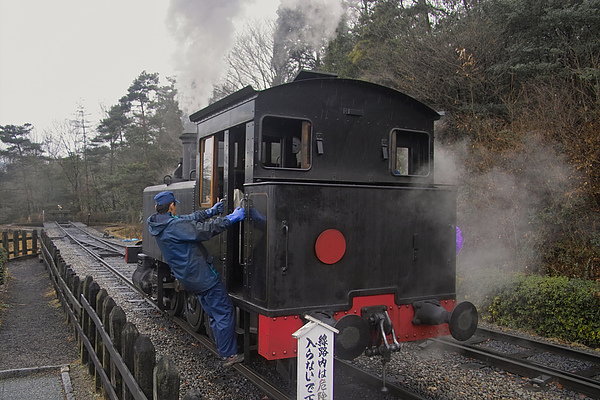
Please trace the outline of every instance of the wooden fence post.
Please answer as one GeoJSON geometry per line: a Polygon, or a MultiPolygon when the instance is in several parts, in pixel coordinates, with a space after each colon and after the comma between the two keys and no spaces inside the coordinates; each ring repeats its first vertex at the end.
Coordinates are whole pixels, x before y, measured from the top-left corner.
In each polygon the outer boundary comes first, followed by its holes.
{"type": "Polygon", "coordinates": [[[55,265],[58,261],[58,257],[60,256],[60,250],[53,244],[51,248],[51,253],[53,261],[54,259],[55,265]]]}
{"type": "MultiPolygon", "coordinates": [[[[77,274],[75,274],[72,279],[71,288],[72,293],[78,303],[80,303],[79,296],[80,295],[83,283],[77,274]]],[[[80,314],[75,313],[76,319],[78,321],[73,321],[74,324],[78,323],[82,325],[82,319],[80,314]]],[[[76,329],[74,329],[74,335],[77,343],[79,343],[80,338],[79,337],[79,331],[76,329]]]]}
{"type": "MultiPolygon", "coordinates": [[[[115,306],[109,314],[110,323],[109,334],[116,350],[121,354],[123,328],[127,322],[126,314],[120,306],[115,306]]],[[[111,363],[111,371],[110,380],[119,398],[123,398],[123,391],[121,375],[112,361],[111,363]]]]}
{"type": "Polygon", "coordinates": [[[17,257],[19,253],[19,232],[17,231],[13,231],[13,253],[12,251],[13,257],[17,257]]]}
{"type": "MultiPolygon", "coordinates": [[[[74,293],[73,286],[73,282],[74,278],[76,275],[75,271],[72,269],[70,265],[67,265],[66,276],[65,282],[67,286],[67,290],[68,290],[72,293],[74,293]]],[[[69,303],[64,301],[63,308],[65,311],[67,323],[70,324],[72,323],[70,316],[70,314],[66,311],[69,307],[69,303]]]]}
{"type": "MultiPolygon", "coordinates": [[[[89,339],[89,329],[90,319],[88,314],[85,309],[82,309],[82,319],[81,323],[82,327],[83,335],[89,339]]],[[[93,281],[92,277],[88,275],[83,281],[82,292],[81,294],[88,300],[90,295],[90,287],[93,281]]],[[[89,363],[89,353],[82,340],[80,342],[80,349],[82,364],[86,364],[89,363]]]]}
{"type": "MultiPolygon", "coordinates": [[[[95,305],[98,294],[100,290],[100,287],[98,283],[93,280],[90,285],[89,292],[89,297],[87,300],[90,305],[95,305]]],[[[85,333],[89,341],[93,346],[96,341],[96,328],[88,314],[88,331],[85,333]]],[[[95,376],[95,366],[91,358],[88,363],[88,367],[90,375],[95,376]]]]}
{"type": "Polygon", "coordinates": [[[6,250],[7,258],[9,258],[10,257],[9,252],[9,245],[8,232],[4,231],[6,232],[2,232],[2,247],[6,250]]]}
{"type": "MultiPolygon", "coordinates": [[[[110,319],[109,317],[111,312],[116,305],[115,301],[110,296],[105,299],[102,309],[101,318],[106,333],[110,335],[110,319]]],[[[101,347],[99,350],[103,352],[102,362],[103,368],[110,381],[111,371],[111,362],[109,350],[105,344],[101,342],[101,347]]],[[[106,393],[105,391],[102,392],[106,393]]]]}
{"type": "Polygon", "coordinates": [[[34,254],[38,253],[38,232],[37,230],[33,230],[32,233],[32,254],[34,254]]]}
{"type": "MultiPolygon", "coordinates": [[[[108,295],[107,290],[103,288],[99,290],[95,303],[91,303],[95,311],[99,318],[102,318],[102,308],[105,301],[108,295]]],[[[95,352],[101,366],[103,363],[103,347],[102,338],[100,334],[96,330],[98,329],[93,324],[92,328],[96,333],[95,337],[94,346],[95,352]]],[[[95,379],[96,388],[101,390],[102,384],[101,377],[98,371],[96,370],[94,375],[95,379]]]]}
{"type": "MultiPolygon", "coordinates": [[[[133,375],[134,371],[134,347],[137,340],[140,335],[137,328],[134,324],[127,321],[122,332],[121,353],[123,360],[129,370],[133,375]]],[[[131,393],[123,381],[123,400],[130,400],[134,398],[131,393]]]]}
{"type": "Polygon", "coordinates": [[[65,280],[66,274],[67,265],[63,258],[61,257],[60,256],[57,264],[58,268],[58,275],[64,280],[65,280]]]}
{"type": "Polygon", "coordinates": [[[27,231],[23,230],[21,232],[21,255],[26,255],[28,254],[27,237],[27,231]]]}
{"type": "Polygon", "coordinates": [[[156,362],[155,355],[155,349],[150,339],[147,335],[140,335],[136,341],[134,347],[134,376],[140,387],[148,399],[153,398],[152,389],[153,391],[153,373],[156,362]]]}
{"type": "Polygon", "coordinates": [[[179,400],[179,388],[180,382],[179,373],[175,364],[169,356],[162,356],[154,369],[153,384],[154,399],[167,400],[179,400]]]}

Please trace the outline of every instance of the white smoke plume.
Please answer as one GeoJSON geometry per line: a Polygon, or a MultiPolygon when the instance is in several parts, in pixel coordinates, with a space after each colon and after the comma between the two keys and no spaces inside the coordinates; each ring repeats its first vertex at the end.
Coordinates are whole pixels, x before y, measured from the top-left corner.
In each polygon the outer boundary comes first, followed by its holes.
{"type": "Polygon", "coordinates": [[[457,223],[463,231],[464,247],[457,257],[457,274],[459,278],[458,293],[477,303],[494,290],[509,282],[517,272],[533,273],[543,264],[541,247],[550,231],[560,228],[561,215],[568,213],[578,200],[576,194],[580,175],[567,161],[565,156],[544,139],[540,132],[529,132],[520,140],[521,146],[495,156],[483,148],[474,150],[475,146],[468,139],[448,146],[437,142],[435,159],[436,173],[436,182],[456,185],[458,190],[458,208],[457,223]],[[475,160],[493,162],[496,166],[488,169],[485,173],[469,172],[465,166],[475,160]],[[481,154],[472,155],[475,150],[481,154]]]}
{"type": "Polygon", "coordinates": [[[177,66],[177,79],[180,98],[180,105],[187,116],[206,105],[214,83],[221,76],[224,66],[224,56],[231,47],[235,33],[234,19],[239,16],[242,9],[243,0],[171,0],[168,14],[167,25],[178,43],[178,47],[175,51],[175,62],[177,66]]]}
{"type": "Polygon", "coordinates": [[[319,48],[325,41],[333,38],[340,19],[344,13],[345,9],[341,0],[281,0],[280,10],[285,8],[300,12],[305,16],[310,25],[302,32],[302,37],[297,37],[313,48],[319,48]]]}
{"type": "Polygon", "coordinates": [[[186,116],[206,106],[212,93],[213,85],[226,74],[225,57],[234,45],[237,30],[243,25],[243,17],[255,18],[270,14],[268,9],[277,6],[301,11],[306,14],[310,25],[303,31],[301,39],[316,47],[326,39],[332,38],[344,10],[342,0],[271,0],[171,0],[167,20],[167,25],[178,43],[178,47],[174,50],[177,73],[177,83],[180,105],[186,116]]]}

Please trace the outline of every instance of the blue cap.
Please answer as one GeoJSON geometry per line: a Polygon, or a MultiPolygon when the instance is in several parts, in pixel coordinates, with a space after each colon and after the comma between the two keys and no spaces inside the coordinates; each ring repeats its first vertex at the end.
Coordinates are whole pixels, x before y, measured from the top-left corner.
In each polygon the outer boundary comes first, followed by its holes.
{"type": "Polygon", "coordinates": [[[179,203],[179,202],[171,191],[164,191],[159,193],[154,197],[155,203],[157,206],[167,204],[174,202],[179,203]]]}

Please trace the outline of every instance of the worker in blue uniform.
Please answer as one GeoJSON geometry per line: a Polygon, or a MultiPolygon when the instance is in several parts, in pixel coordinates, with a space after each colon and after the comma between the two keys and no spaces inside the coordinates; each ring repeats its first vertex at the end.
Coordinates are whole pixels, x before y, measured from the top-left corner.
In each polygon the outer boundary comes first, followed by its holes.
{"type": "Polygon", "coordinates": [[[237,340],[235,330],[235,309],[224,284],[212,265],[212,259],[202,242],[224,231],[231,226],[245,218],[245,210],[239,206],[228,216],[212,218],[223,212],[224,207],[221,201],[206,210],[200,210],[188,215],[176,215],[177,201],[172,191],[164,191],[154,196],[156,213],[148,218],[149,231],[155,238],[165,260],[184,289],[197,295],[203,309],[209,317],[218,352],[223,361],[223,366],[227,367],[243,361],[243,354],[237,354],[237,340]]]}

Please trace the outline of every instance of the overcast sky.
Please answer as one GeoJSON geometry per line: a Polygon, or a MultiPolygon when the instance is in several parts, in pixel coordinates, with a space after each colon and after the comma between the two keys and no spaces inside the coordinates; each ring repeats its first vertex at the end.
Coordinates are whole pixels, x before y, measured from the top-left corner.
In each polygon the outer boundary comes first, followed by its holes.
{"type": "MultiPolygon", "coordinates": [[[[28,122],[33,124],[39,137],[56,122],[74,118],[79,104],[85,107],[91,125],[95,126],[102,117],[101,104],[108,108],[116,103],[126,93],[129,86],[142,71],[158,72],[161,78],[189,74],[183,61],[187,54],[200,52],[213,58],[221,58],[233,34],[229,31],[237,22],[251,18],[273,17],[280,0],[50,0],[0,0],[0,125],[20,125],[28,122]],[[189,44],[197,38],[196,48],[189,44]],[[185,35],[196,35],[195,39],[185,35]]],[[[216,72],[212,71],[205,79],[213,80],[216,72]]],[[[218,66],[218,61],[209,64],[218,66]]]]}

